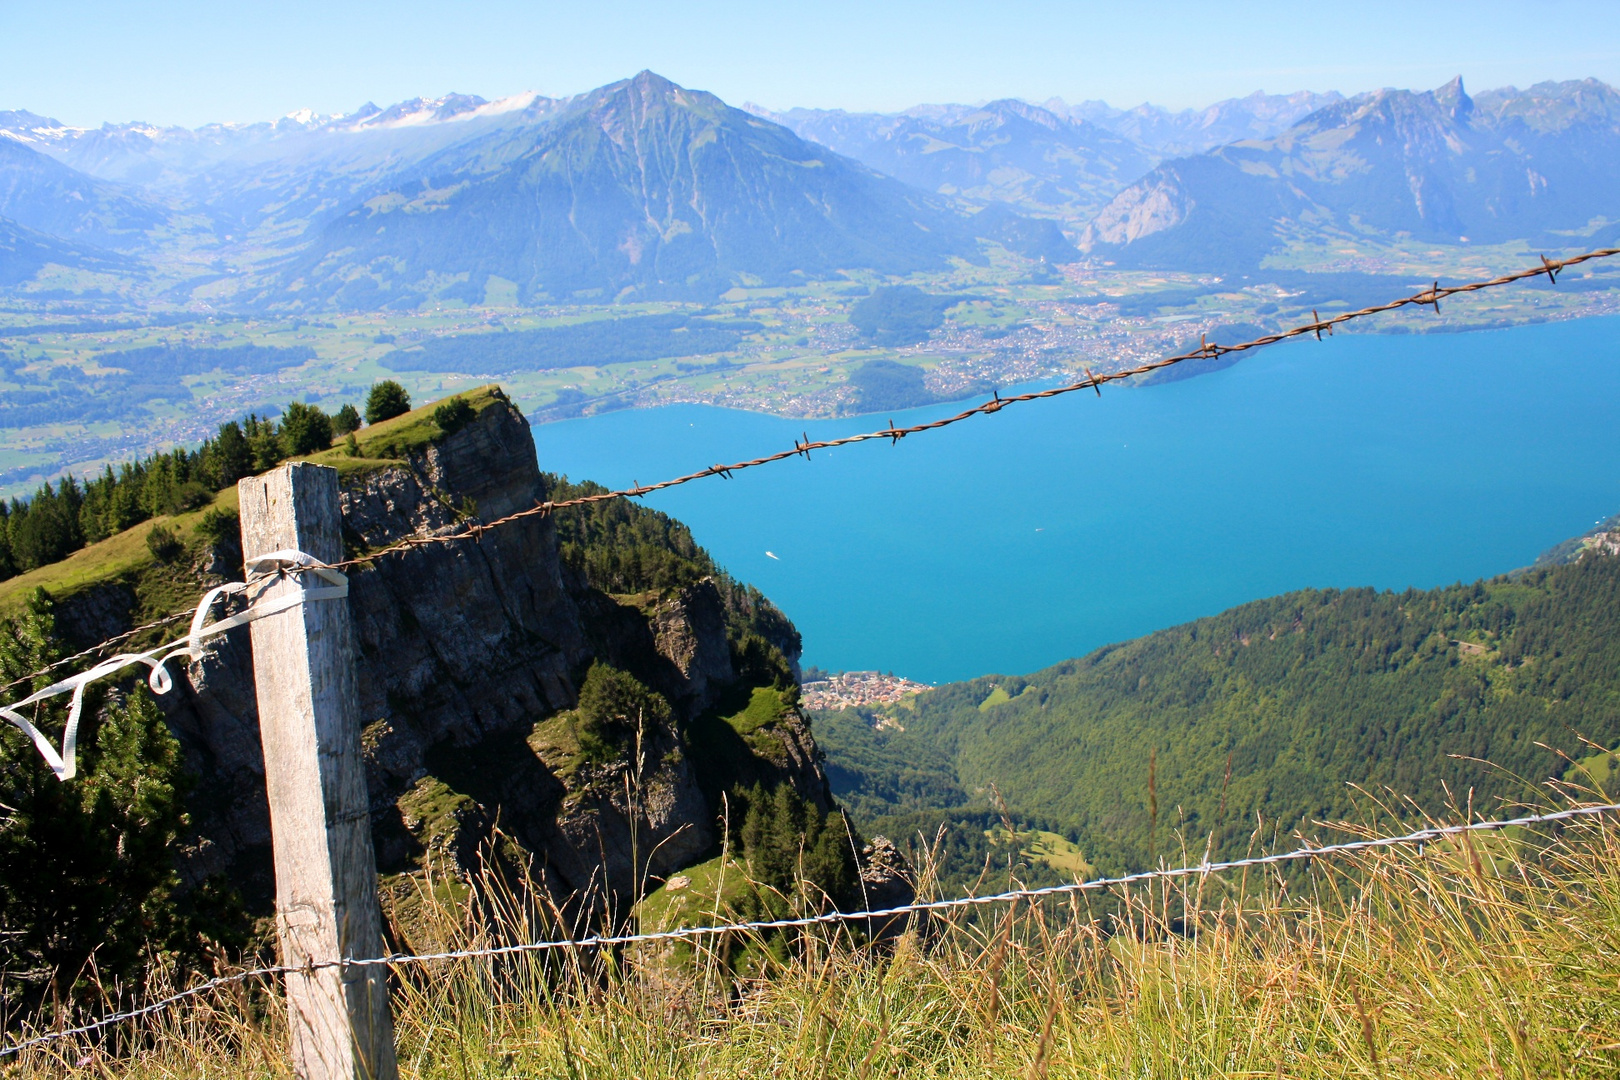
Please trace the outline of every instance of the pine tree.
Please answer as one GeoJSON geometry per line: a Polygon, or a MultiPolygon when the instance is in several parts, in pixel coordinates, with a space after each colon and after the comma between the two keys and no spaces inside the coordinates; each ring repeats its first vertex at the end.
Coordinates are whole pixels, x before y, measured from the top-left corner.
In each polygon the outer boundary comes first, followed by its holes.
{"type": "Polygon", "coordinates": [[[287,457],[300,456],[326,449],[332,444],[333,426],[331,419],[318,407],[294,401],[287,406],[281,421],[281,437],[284,451],[287,457]]]}
{"type": "MultiPolygon", "coordinates": [[[[171,853],[185,821],[181,806],[183,774],[180,750],[151,695],[138,682],[134,691],[88,702],[80,743],[80,776],[66,783],[56,779],[23,732],[0,724],[0,1006],[7,1012],[34,1007],[45,1000],[88,993],[93,954],[95,977],[140,980],[150,956],[195,947],[171,896],[177,884],[171,853]]],[[[57,658],[52,605],[42,590],[36,590],[6,635],[0,635],[0,677],[16,680],[57,658]]],[[[43,707],[39,722],[47,732],[60,732],[65,706],[43,707]]]]}

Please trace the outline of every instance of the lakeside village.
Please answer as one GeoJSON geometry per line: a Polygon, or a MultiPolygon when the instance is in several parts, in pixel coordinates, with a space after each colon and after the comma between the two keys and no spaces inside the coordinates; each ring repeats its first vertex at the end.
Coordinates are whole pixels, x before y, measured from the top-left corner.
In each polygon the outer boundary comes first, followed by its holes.
{"type": "Polygon", "coordinates": [[[806,708],[814,710],[835,710],[863,706],[894,704],[909,695],[933,688],[929,685],[876,671],[859,671],[830,674],[811,670],[802,684],[802,703],[806,708]]]}

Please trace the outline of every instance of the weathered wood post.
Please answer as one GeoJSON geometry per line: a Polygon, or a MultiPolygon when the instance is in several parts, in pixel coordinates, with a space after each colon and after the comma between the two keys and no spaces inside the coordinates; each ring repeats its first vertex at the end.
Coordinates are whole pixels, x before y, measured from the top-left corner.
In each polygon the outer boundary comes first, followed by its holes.
{"type": "MultiPolygon", "coordinates": [[[[276,881],[276,922],[285,965],[291,966],[384,955],[361,744],[352,625],[347,599],[313,599],[250,623],[255,682],[269,802],[276,881]]],[[[286,975],[293,1066],[300,1080],[394,1080],[396,1069],[385,967],[376,965],[355,968],[325,967],[286,975]]],[[[248,559],[291,548],[328,564],[343,558],[337,470],[323,466],[295,462],[238,483],[243,554],[248,559]]],[[[302,589],[329,585],[309,572],[282,575],[256,598],[261,604],[302,589]]]]}

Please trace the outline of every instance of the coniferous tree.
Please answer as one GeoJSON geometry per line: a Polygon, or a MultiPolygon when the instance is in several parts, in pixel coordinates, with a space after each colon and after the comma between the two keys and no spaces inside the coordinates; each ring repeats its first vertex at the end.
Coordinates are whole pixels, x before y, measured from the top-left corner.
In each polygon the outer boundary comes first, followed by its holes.
{"type": "Polygon", "coordinates": [[[361,425],[361,417],[353,404],[346,403],[333,415],[332,422],[334,435],[346,435],[358,430],[361,425]]]}
{"type": "Polygon", "coordinates": [[[631,674],[598,661],[593,663],[579,691],[579,737],[582,751],[592,760],[604,760],[613,756],[640,730],[650,730],[667,722],[671,714],[670,706],[662,696],[647,688],[631,674]]]}
{"type": "Polygon", "coordinates": [[[241,479],[251,474],[253,465],[253,452],[239,424],[233,420],[220,426],[218,434],[208,454],[211,477],[214,486],[220,490],[232,487],[241,479]]]}
{"type": "Polygon", "coordinates": [[[770,789],[760,785],[735,793],[735,801],[745,807],[738,837],[753,879],[782,898],[799,894],[814,907],[829,902],[843,908],[857,900],[858,867],[854,856],[860,842],[841,811],[825,814],[814,804],[804,799],[790,784],[781,783],[770,789]]]}
{"type": "MultiPolygon", "coordinates": [[[[194,947],[171,896],[177,884],[171,852],[183,826],[181,752],[149,693],[138,683],[129,694],[111,695],[98,689],[87,705],[79,752],[79,776],[65,783],[55,778],[29,739],[12,725],[0,725],[0,1006],[8,1012],[89,991],[90,959],[99,978],[139,979],[153,954],[194,947]]],[[[0,678],[18,679],[57,658],[52,604],[38,589],[0,642],[0,678]]],[[[41,709],[40,724],[49,733],[59,732],[66,705],[51,704],[41,709]]]]}
{"type": "Polygon", "coordinates": [[[254,471],[263,471],[273,468],[283,460],[285,455],[278,427],[272,420],[262,419],[251,413],[244,422],[244,434],[252,451],[254,471]]]}
{"type": "Polygon", "coordinates": [[[333,435],[332,420],[319,408],[295,401],[288,405],[281,422],[281,438],[286,456],[291,457],[312,453],[329,448],[333,435]]]}

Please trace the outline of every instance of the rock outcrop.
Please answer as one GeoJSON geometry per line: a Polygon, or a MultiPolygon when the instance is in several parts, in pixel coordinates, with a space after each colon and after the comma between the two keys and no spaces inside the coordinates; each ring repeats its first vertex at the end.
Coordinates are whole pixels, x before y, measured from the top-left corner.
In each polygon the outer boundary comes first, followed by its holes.
{"type": "MultiPolygon", "coordinates": [[[[716,848],[717,795],[737,784],[786,781],[819,806],[831,805],[826,780],[806,720],[788,703],[773,720],[740,733],[728,725],[727,702],[748,704],[753,689],[739,671],[722,595],[712,580],[658,594],[610,597],[563,563],[553,519],[537,515],[492,531],[479,540],[421,546],[350,574],[371,811],[380,869],[409,872],[431,857],[471,870],[495,827],[532,861],[529,868],[559,897],[594,896],[593,903],[624,903],[648,880],[664,878],[716,848]],[[582,679],[596,660],[628,672],[671,703],[671,716],[625,740],[607,760],[583,754],[571,723],[582,679]]],[[[239,629],[217,641],[163,704],[199,781],[191,803],[196,834],[184,855],[182,873],[193,883],[222,873],[260,905],[271,895],[268,822],[247,633],[239,629]]],[[[406,536],[447,533],[473,514],[486,521],[542,501],[547,494],[527,422],[498,393],[472,421],[403,462],[347,476],[342,493],[346,541],[357,550],[371,550],[406,536]]],[[[105,624],[107,602],[86,597],[80,621],[105,624]]],[[[797,654],[782,657],[796,671],[797,654]]]]}

